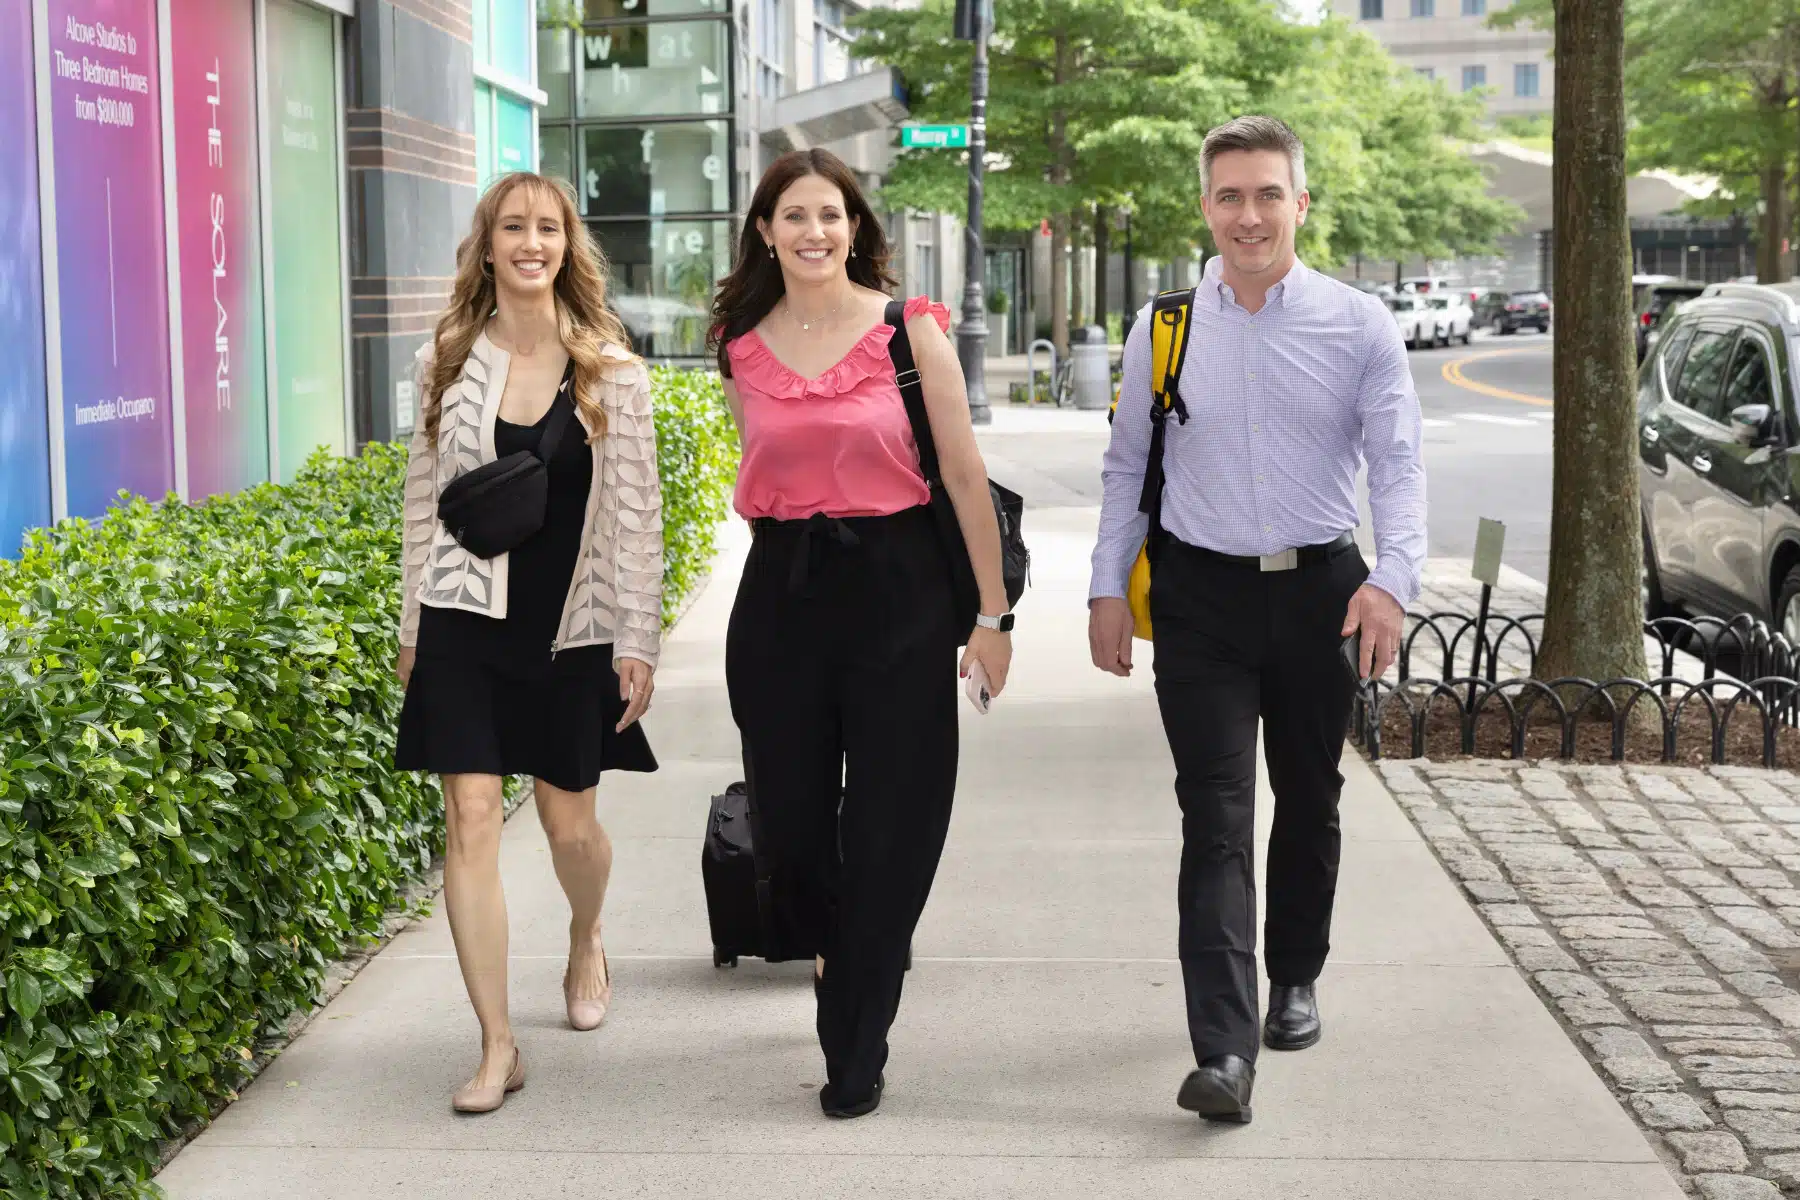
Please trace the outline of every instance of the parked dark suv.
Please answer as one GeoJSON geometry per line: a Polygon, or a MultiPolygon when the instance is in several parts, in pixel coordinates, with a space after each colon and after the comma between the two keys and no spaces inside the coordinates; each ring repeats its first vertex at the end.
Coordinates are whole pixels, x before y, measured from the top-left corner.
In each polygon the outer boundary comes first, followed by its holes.
{"type": "Polygon", "coordinates": [[[1697,281],[1677,280],[1660,280],[1640,286],[1634,299],[1634,331],[1638,362],[1642,362],[1649,350],[1649,333],[1656,326],[1661,315],[1671,304],[1683,302],[1700,296],[1708,285],[1697,281]]]}
{"type": "Polygon", "coordinates": [[[1639,370],[1638,416],[1646,605],[1650,616],[1663,615],[1676,605],[1716,616],[1757,615],[1800,645],[1800,432],[1794,386],[1800,342],[1800,282],[1780,285],[1716,284],[1683,305],[1639,370]]]}
{"type": "Polygon", "coordinates": [[[1552,308],[1550,298],[1543,291],[1496,292],[1485,294],[1477,304],[1475,324],[1493,329],[1498,334],[1512,334],[1523,328],[1534,328],[1539,332],[1549,332],[1552,308]]]}

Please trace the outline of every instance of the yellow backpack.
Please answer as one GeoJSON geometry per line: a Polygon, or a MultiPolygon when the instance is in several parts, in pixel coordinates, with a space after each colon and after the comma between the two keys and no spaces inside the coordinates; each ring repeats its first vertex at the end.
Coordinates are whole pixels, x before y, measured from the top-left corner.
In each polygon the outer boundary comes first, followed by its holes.
{"type": "MultiPolygon", "coordinates": [[[[1160,508],[1164,481],[1163,464],[1166,419],[1172,411],[1183,425],[1188,419],[1187,409],[1179,393],[1178,383],[1189,338],[1194,289],[1184,289],[1160,293],[1153,302],[1151,313],[1152,360],[1150,369],[1152,438],[1147,458],[1139,509],[1150,517],[1149,528],[1129,577],[1127,596],[1137,638],[1153,642],[1149,603],[1151,567],[1161,537],[1160,508]]],[[[1108,416],[1109,425],[1116,414],[1119,399],[1117,391],[1108,416]]]]}

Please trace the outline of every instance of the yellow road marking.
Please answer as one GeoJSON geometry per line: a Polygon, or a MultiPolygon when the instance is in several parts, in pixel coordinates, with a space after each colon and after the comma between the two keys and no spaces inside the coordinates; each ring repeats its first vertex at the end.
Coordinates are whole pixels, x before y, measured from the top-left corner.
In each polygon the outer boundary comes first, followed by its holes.
{"type": "Polygon", "coordinates": [[[1527,348],[1493,350],[1463,356],[1445,363],[1441,372],[1443,378],[1452,385],[1481,394],[1540,407],[1551,407],[1553,403],[1551,399],[1498,387],[1467,378],[1463,373],[1463,367],[1468,364],[1486,359],[1537,352],[1535,347],[1527,348]]]}

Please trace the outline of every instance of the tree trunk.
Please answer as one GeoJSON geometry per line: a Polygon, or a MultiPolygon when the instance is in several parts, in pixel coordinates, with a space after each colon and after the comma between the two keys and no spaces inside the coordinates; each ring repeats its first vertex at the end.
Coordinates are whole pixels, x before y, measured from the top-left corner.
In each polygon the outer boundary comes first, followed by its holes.
{"type": "Polygon", "coordinates": [[[1548,597],[1537,671],[1540,678],[1646,678],[1641,589],[1642,523],[1639,501],[1630,249],[1626,196],[1626,130],[1623,91],[1623,0],[1559,0],[1556,5],[1553,188],[1555,338],[1553,492],[1548,597]]]}
{"type": "Polygon", "coordinates": [[[1107,327],[1108,297],[1108,268],[1110,211],[1104,205],[1095,205],[1094,229],[1095,265],[1094,308],[1094,323],[1103,328],[1107,327]]]}
{"type": "Polygon", "coordinates": [[[1090,300],[1088,293],[1087,273],[1083,269],[1081,251],[1084,247],[1080,222],[1072,215],[1070,225],[1071,296],[1070,313],[1071,329],[1087,323],[1090,300]]]}
{"type": "Polygon", "coordinates": [[[1761,176],[1761,194],[1764,210],[1759,221],[1757,267],[1758,281],[1765,284],[1782,283],[1787,277],[1782,245],[1790,224],[1787,219],[1785,156],[1764,166],[1761,176]]]}

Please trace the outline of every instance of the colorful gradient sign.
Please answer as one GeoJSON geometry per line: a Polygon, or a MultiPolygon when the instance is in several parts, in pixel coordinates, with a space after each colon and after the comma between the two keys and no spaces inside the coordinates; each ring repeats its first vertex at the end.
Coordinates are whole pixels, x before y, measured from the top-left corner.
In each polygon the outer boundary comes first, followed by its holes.
{"type": "Polygon", "coordinates": [[[34,56],[29,5],[23,4],[0,5],[0,163],[8,164],[0,173],[0,558],[15,555],[25,530],[48,523],[51,517],[50,475],[36,138],[35,133],[34,56]]]}
{"type": "Polygon", "coordinates": [[[253,0],[184,0],[172,9],[172,74],[181,311],[188,494],[193,501],[268,480],[269,449],[257,163],[253,0]]]}
{"type": "Polygon", "coordinates": [[[69,515],[101,516],[121,488],[160,499],[174,486],[157,38],[154,0],[48,0],[66,478],[69,515]]]}
{"type": "Polygon", "coordinates": [[[321,444],[340,454],[346,451],[343,287],[340,220],[341,184],[336,132],[339,123],[334,19],[330,14],[286,0],[269,0],[267,7],[271,189],[275,352],[278,377],[276,404],[280,481],[291,481],[310,454],[321,444]]]}

